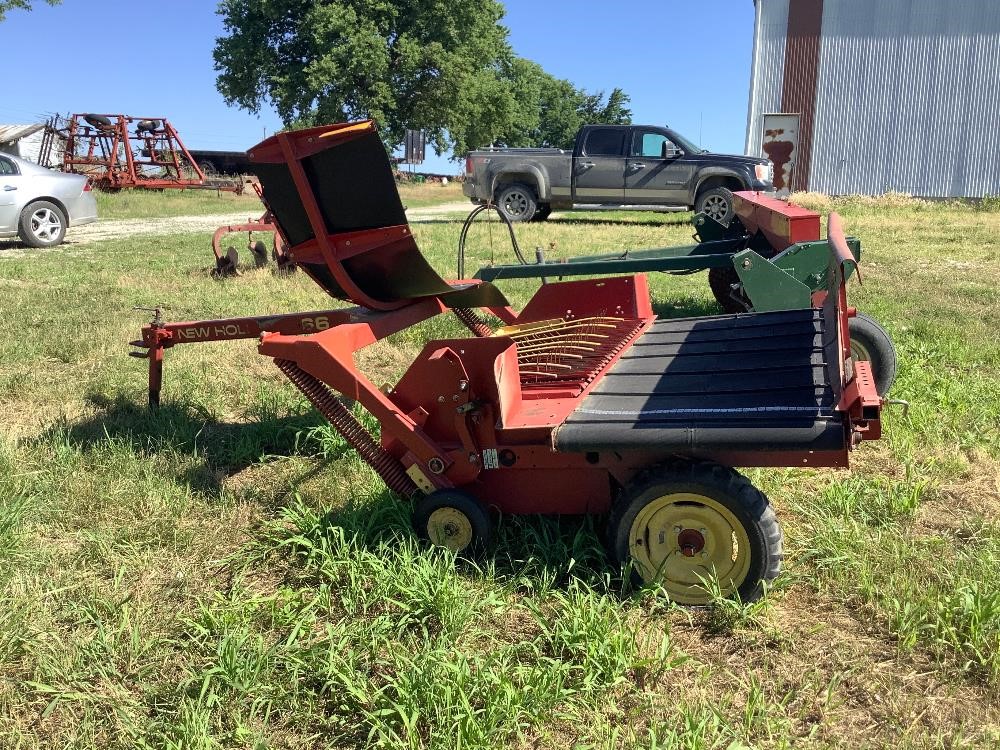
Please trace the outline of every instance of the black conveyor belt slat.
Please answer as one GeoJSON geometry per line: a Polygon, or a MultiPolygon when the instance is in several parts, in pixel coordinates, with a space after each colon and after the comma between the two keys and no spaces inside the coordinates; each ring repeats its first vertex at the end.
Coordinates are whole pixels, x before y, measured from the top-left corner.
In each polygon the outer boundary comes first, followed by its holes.
{"type": "Polygon", "coordinates": [[[836,333],[826,334],[822,310],[799,310],[657,321],[622,356],[552,436],[556,449],[567,451],[613,450],[619,448],[650,448],[742,450],[840,450],[846,445],[842,417],[835,411],[827,361],[838,359],[836,333]]]}

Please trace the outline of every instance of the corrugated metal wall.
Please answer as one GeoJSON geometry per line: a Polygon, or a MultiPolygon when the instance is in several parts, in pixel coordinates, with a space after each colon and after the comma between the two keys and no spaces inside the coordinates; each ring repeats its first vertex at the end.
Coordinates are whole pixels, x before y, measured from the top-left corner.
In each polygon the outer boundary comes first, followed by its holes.
{"type": "MultiPolygon", "coordinates": [[[[879,194],[890,189],[930,197],[974,197],[1000,193],[1000,4],[997,0],[966,0],[944,3],[939,0],[824,0],[822,32],[809,189],[836,194],[853,193],[879,194]]],[[[748,153],[760,154],[761,113],[779,110],[785,52],[778,38],[781,15],[787,17],[788,0],[757,0],[758,24],[747,140],[748,153]]]]}
{"type": "Polygon", "coordinates": [[[762,114],[781,112],[781,103],[785,49],[788,15],[788,0],[757,0],[756,7],[755,32],[746,146],[746,153],[758,156],[762,155],[762,114]]]}

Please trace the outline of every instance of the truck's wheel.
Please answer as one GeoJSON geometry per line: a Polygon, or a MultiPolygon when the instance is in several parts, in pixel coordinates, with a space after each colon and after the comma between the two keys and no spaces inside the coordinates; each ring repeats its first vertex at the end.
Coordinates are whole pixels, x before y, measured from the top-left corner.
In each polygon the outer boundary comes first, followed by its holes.
{"type": "Polygon", "coordinates": [[[534,217],[538,208],[538,202],[536,192],[530,187],[521,183],[512,183],[501,188],[498,194],[496,203],[499,210],[512,222],[529,221],[534,217]]]}
{"type": "Polygon", "coordinates": [[[532,222],[539,222],[547,220],[552,211],[550,204],[539,204],[539,205],[534,215],[531,219],[532,222]]]}
{"type": "Polygon", "coordinates": [[[695,211],[706,215],[727,227],[733,215],[733,194],[729,189],[722,187],[717,187],[702,191],[697,197],[695,204],[695,211]]]}

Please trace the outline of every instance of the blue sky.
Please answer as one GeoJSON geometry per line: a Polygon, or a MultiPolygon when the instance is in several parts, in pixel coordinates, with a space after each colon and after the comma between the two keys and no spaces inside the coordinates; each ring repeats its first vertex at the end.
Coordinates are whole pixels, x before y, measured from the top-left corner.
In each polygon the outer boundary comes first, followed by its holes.
{"type": "MultiPolygon", "coordinates": [[[[267,108],[257,116],[227,106],[216,89],[211,49],[222,28],[213,0],[177,0],[165,3],[144,3],[133,0],[67,0],[54,8],[35,0],[35,11],[11,11],[0,25],[0,44],[6,64],[0,108],[0,123],[28,123],[50,112],[101,111],[146,116],[167,116],[190,148],[244,150],[281,126],[278,118],[267,108]]],[[[631,96],[634,122],[669,125],[712,150],[743,153],[753,26],[753,0],[724,0],[707,7],[703,0],[634,0],[618,3],[578,0],[507,0],[506,24],[516,53],[539,62],[546,70],[592,91],[622,86],[631,96]]],[[[442,158],[430,158],[424,170],[456,173],[461,167],[442,158]]]]}

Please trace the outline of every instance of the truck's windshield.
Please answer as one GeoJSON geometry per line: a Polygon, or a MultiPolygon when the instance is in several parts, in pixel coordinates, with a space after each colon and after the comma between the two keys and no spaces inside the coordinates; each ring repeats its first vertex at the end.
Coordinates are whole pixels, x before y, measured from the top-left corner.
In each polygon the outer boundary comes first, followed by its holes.
{"type": "Polygon", "coordinates": [[[666,130],[669,134],[672,141],[687,153],[692,154],[707,153],[707,150],[698,145],[671,129],[667,128],[666,130]]]}

